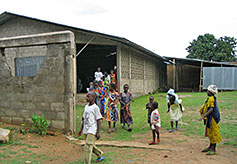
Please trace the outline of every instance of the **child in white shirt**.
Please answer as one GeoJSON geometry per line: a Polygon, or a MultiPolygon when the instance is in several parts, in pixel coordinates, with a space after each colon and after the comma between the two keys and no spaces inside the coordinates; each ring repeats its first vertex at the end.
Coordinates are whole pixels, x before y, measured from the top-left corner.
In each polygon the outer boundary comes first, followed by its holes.
{"type": "Polygon", "coordinates": [[[98,66],[97,70],[94,75],[95,79],[96,83],[97,82],[101,81],[103,76],[104,76],[102,72],[101,73],[101,68],[99,67],[98,66]]]}
{"type": "Polygon", "coordinates": [[[161,122],[160,117],[158,110],[158,102],[153,102],[151,105],[152,112],[151,115],[151,126],[153,138],[153,141],[149,143],[149,145],[153,145],[156,144],[156,134],[157,136],[157,143],[161,143],[160,142],[159,130],[161,126],[161,122]]]}
{"type": "Polygon", "coordinates": [[[98,158],[97,158],[96,162],[100,162],[100,161],[104,160],[103,151],[96,147],[95,142],[97,140],[100,138],[100,126],[102,118],[103,118],[100,112],[100,111],[99,107],[95,104],[95,100],[96,96],[94,92],[90,91],[87,94],[87,100],[88,104],[85,107],[80,131],[78,132],[78,136],[81,136],[82,131],[85,135],[86,143],[85,141],[84,152],[84,161],[86,164],[90,164],[91,162],[91,160],[92,152],[96,154],[98,158]]]}

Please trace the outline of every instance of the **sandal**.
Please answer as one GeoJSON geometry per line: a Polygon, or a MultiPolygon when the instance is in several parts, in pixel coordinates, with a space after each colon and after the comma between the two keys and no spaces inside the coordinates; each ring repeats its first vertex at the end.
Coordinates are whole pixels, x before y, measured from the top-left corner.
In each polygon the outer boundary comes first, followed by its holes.
{"type": "Polygon", "coordinates": [[[155,145],[156,143],[152,141],[153,142],[147,143],[150,145],[155,145]]]}
{"type": "Polygon", "coordinates": [[[103,157],[99,157],[96,159],[96,163],[103,161],[105,158],[105,156],[101,156],[103,157]]]}
{"type": "Polygon", "coordinates": [[[201,152],[208,152],[210,150],[208,148],[204,148],[201,152]]]}
{"type": "Polygon", "coordinates": [[[170,129],[169,132],[170,133],[174,132],[174,129],[170,129]]]}
{"type": "Polygon", "coordinates": [[[206,155],[216,155],[216,152],[210,151],[208,151],[206,155]]]}

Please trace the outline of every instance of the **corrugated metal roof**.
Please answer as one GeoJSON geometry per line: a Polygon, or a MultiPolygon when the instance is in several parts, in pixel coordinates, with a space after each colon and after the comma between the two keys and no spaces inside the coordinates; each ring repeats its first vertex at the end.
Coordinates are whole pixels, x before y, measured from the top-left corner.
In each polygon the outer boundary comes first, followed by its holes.
{"type": "Polygon", "coordinates": [[[225,62],[217,62],[213,61],[215,62],[211,61],[198,59],[184,58],[170,57],[168,57],[164,56],[164,58],[170,59],[168,60],[174,59],[182,61],[193,62],[197,62],[201,63],[201,62],[210,64],[221,65],[233,66],[236,67],[237,65],[225,62]]]}
{"type": "Polygon", "coordinates": [[[29,19],[46,23],[56,25],[65,27],[84,32],[98,35],[102,37],[104,37],[114,41],[119,42],[132,47],[141,51],[145,52],[154,57],[155,57],[159,58],[163,60],[168,60],[163,57],[141,46],[125,38],[111,35],[106,34],[98,32],[88,30],[71,26],[60,24],[43,20],[38,19],[25,16],[12,13],[8,12],[5,12],[0,15],[0,25],[1,25],[12,19],[14,19],[16,17],[22,17],[28,19],[29,19]]]}

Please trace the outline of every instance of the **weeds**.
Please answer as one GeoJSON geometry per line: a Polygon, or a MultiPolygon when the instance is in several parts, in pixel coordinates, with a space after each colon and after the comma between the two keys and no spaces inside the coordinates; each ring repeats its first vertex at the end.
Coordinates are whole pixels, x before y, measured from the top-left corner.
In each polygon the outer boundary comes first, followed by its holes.
{"type": "Polygon", "coordinates": [[[47,128],[50,126],[50,122],[46,120],[47,119],[43,116],[45,115],[39,116],[38,116],[34,114],[32,117],[33,125],[32,124],[33,132],[34,132],[40,135],[46,135],[47,128]]]}

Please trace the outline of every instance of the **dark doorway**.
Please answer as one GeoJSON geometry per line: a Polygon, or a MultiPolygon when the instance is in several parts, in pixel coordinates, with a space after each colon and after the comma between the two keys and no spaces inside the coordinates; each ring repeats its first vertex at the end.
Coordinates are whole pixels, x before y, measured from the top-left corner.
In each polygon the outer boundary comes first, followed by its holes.
{"type": "MultiPolygon", "coordinates": [[[[98,67],[100,67],[102,72],[106,72],[109,74],[111,69],[113,69],[116,65],[116,46],[100,45],[88,45],[77,57],[77,93],[87,93],[86,89],[91,81],[94,81],[94,74],[98,67]]],[[[77,52],[78,52],[83,48],[84,44],[77,44],[77,52]]]]}

